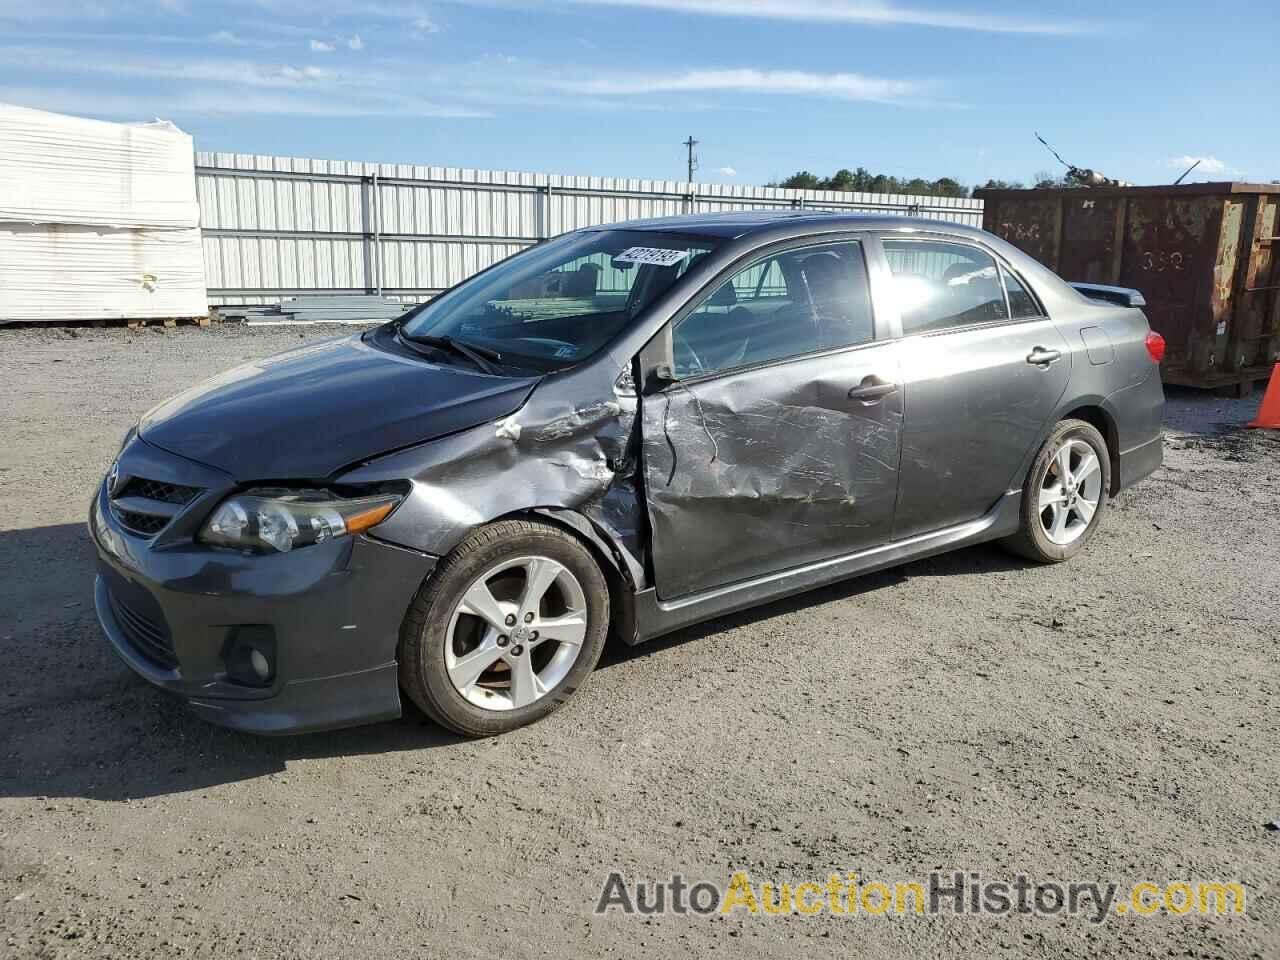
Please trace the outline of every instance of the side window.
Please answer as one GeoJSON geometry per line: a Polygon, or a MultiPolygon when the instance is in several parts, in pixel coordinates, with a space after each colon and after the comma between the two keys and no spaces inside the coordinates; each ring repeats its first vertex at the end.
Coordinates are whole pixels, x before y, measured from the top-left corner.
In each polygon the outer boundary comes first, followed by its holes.
{"type": "Polygon", "coordinates": [[[884,239],[883,245],[893,276],[904,335],[941,330],[975,324],[1008,319],[1005,297],[998,266],[991,256],[978,248],[954,242],[884,239]]]}
{"type": "Polygon", "coordinates": [[[1034,299],[1020,280],[1002,265],[1001,270],[1007,294],[1011,319],[1027,319],[1041,316],[1042,312],[1034,299]]]}
{"type": "Polygon", "coordinates": [[[789,250],[752,263],[716,288],[672,331],[676,376],[686,377],[865,342],[874,339],[873,317],[864,258],[858,242],[839,242],[789,250]]]}

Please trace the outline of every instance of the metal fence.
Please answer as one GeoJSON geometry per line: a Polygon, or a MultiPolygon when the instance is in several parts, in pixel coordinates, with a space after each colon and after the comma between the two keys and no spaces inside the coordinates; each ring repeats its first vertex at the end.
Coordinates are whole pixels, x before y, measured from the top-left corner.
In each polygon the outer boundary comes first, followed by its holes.
{"type": "Polygon", "coordinates": [[[219,153],[197,152],[196,175],[209,297],[212,305],[265,303],[308,294],[377,293],[406,300],[424,300],[487,266],[549,236],[586,226],[639,218],[759,208],[795,208],[871,212],[921,216],[981,226],[983,202],[969,199],[801,190],[600,177],[570,176],[219,153]]]}

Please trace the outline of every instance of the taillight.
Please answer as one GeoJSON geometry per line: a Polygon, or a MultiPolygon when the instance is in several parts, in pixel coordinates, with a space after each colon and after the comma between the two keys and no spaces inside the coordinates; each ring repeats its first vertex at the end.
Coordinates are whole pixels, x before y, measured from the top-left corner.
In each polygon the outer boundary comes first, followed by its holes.
{"type": "Polygon", "coordinates": [[[1154,362],[1158,364],[1161,363],[1165,355],[1166,347],[1166,342],[1162,335],[1154,331],[1149,331],[1145,339],[1145,345],[1148,352],[1154,362]]]}

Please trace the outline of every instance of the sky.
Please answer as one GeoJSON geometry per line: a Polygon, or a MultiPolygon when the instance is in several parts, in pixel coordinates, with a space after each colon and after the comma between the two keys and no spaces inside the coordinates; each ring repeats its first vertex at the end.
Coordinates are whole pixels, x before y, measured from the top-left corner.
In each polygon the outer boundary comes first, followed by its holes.
{"type": "Polygon", "coordinates": [[[109,120],[169,119],[193,135],[199,150],[683,180],[686,136],[698,139],[699,182],[762,184],[804,169],[823,175],[856,166],[903,177],[1028,180],[1063,168],[1033,137],[1039,131],[1068,162],[1136,183],[1170,183],[1198,157],[1202,162],[1188,180],[1280,180],[1280,127],[1274,91],[1280,6],[1273,0],[1242,0],[1221,8],[1196,0],[1071,4],[920,0],[316,0],[0,0],[0,101],[109,120]]]}

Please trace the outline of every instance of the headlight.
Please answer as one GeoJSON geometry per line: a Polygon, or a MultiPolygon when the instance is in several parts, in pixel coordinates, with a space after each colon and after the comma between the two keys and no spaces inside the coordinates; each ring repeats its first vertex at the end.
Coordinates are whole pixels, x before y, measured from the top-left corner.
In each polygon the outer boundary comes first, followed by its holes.
{"type": "Polygon", "coordinates": [[[295,548],[318,543],[367,530],[386,518],[403,498],[399,495],[385,494],[349,499],[338,498],[324,491],[264,491],[230,497],[216,508],[202,527],[198,538],[206,543],[264,552],[287,552],[295,548]]]}

